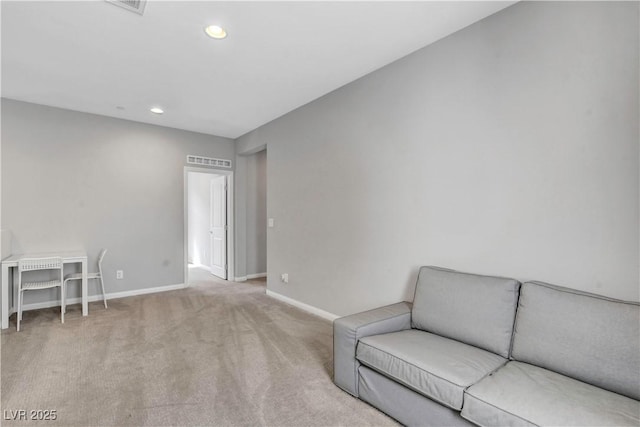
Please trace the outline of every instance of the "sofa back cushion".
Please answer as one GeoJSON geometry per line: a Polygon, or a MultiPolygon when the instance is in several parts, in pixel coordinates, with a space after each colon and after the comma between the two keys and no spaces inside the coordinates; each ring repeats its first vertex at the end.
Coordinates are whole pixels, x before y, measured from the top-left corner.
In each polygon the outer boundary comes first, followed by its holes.
{"type": "Polygon", "coordinates": [[[516,321],[512,355],[513,359],[542,367],[635,399],[640,399],[640,304],[611,299],[600,296],[538,282],[527,282],[522,286],[516,321]]]}
{"type": "Polygon", "coordinates": [[[412,311],[412,327],[449,338],[493,352],[508,359],[509,354],[520,283],[513,279],[471,274],[435,267],[421,267],[418,277],[412,311]]]}

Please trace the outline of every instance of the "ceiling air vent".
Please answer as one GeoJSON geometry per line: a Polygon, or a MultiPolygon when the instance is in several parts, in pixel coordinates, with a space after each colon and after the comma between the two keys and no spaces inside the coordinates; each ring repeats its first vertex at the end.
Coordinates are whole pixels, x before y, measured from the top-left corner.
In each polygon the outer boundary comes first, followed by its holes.
{"type": "Polygon", "coordinates": [[[143,15],[147,0],[105,0],[110,3],[121,7],[127,10],[143,15]]]}
{"type": "Polygon", "coordinates": [[[187,163],[196,165],[201,166],[219,167],[228,168],[232,168],[232,163],[230,160],[210,158],[199,156],[191,155],[187,155],[187,163]]]}

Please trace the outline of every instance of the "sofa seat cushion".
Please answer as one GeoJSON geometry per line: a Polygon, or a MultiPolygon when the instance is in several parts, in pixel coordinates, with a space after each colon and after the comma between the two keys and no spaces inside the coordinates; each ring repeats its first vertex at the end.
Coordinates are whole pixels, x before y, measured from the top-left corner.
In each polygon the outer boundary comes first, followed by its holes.
{"type": "Polygon", "coordinates": [[[539,367],[519,362],[510,362],[498,370],[466,390],[462,412],[463,417],[481,426],[499,425],[504,426],[526,425],[547,426],[640,426],[640,402],[622,395],[614,393],[539,367]]]}
{"type": "Polygon", "coordinates": [[[361,339],[357,345],[356,357],[361,363],[446,406],[458,410],[462,409],[464,389],[491,373],[507,361],[503,357],[475,347],[423,331],[412,329],[392,333],[370,336],[361,339]]]}

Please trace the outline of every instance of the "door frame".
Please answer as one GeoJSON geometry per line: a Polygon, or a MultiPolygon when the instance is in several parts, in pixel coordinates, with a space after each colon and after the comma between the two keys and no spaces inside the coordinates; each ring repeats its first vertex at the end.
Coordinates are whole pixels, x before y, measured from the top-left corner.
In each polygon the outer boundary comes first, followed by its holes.
{"type": "Polygon", "coordinates": [[[228,227],[227,242],[227,281],[234,281],[235,277],[234,239],[235,238],[234,225],[234,188],[233,171],[213,168],[204,168],[184,166],[184,185],[183,194],[184,204],[183,221],[184,225],[183,230],[184,271],[183,275],[185,288],[189,286],[188,275],[188,197],[188,177],[190,172],[210,174],[211,175],[225,175],[227,179],[227,223],[228,227]]]}

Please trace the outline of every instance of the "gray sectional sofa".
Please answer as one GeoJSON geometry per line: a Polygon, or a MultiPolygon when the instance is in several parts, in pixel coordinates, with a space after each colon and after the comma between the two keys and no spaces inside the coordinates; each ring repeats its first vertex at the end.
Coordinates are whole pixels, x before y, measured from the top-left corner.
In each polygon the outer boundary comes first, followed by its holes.
{"type": "Polygon", "coordinates": [[[334,383],[347,392],[365,401],[406,425],[427,426],[478,425],[483,426],[640,426],[640,307],[638,303],[621,301],[538,282],[521,283],[513,279],[475,275],[434,267],[421,267],[413,303],[400,303],[337,319],[334,323],[334,383]]]}

